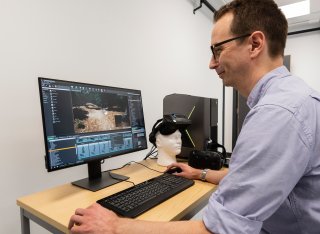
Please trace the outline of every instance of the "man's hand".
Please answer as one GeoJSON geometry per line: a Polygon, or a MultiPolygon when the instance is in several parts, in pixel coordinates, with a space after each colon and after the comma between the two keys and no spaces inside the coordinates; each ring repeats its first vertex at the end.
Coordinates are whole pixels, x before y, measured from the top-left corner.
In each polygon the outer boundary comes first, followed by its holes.
{"type": "Polygon", "coordinates": [[[85,209],[80,208],[75,211],[75,215],[71,217],[68,228],[70,229],[70,233],[75,234],[117,234],[115,233],[126,234],[128,233],[133,234],[142,234],[146,233],[151,234],[157,234],[161,233],[172,234],[180,233],[187,234],[208,234],[210,233],[206,228],[203,221],[199,221],[195,220],[189,221],[163,222],[157,222],[143,221],[124,218],[119,218],[116,214],[109,210],[108,210],[97,204],[94,204],[89,207],[85,209]]]}
{"type": "Polygon", "coordinates": [[[176,175],[181,176],[186,178],[195,180],[200,178],[201,170],[193,168],[188,165],[184,163],[173,163],[167,167],[169,169],[175,167],[177,167],[181,169],[183,171],[179,173],[175,173],[176,175]]]}
{"type": "Polygon", "coordinates": [[[70,219],[68,228],[72,234],[81,234],[85,233],[96,234],[110,234],[114,233],[119,219],[117,215],[111,211],[106,209],[96,203],[85,209],[79,208],[75,211],[75,213],[70,219]]]}
{"type": "MultiPolygon", "coordinates": [[[[197,169],[196,169],[184,163],[173,163],[166,168],[169,169],[173,167],[178,167],[183,171],[179,173],[175,173],[175,175],[184,177],[190,179],[197,180],[195,179],[200,179],[201,171],[203,170],[197,169]]],[[[227,174],[228,173],[228,169],[224,168],[225,169],[217,170],[210,170],[207,172],[206,181],[217,185],[227,174]]]]}

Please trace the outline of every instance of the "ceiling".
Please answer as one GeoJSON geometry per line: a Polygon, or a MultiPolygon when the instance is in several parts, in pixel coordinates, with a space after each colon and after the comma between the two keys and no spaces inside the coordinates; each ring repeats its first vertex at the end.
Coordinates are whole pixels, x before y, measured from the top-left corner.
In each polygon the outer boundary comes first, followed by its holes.
{"type": "MultiPolygon", "coordinates": [[[[318,0],[310,0],[310,14],[302,16],[291,18],[288,19],[289,28],[289,32],[313,28],[317,28],[320,27],[320,1],[318,0]]],[[[232,0],[206,0],[216,9],[218,9],[223,5],[231,1],[232,0]]],[[[279,5],[277,6],[281,6],[298,2],[303,0],[275,0],[275,2],[279,5]]]]}
{"type": "MultiPolygon", "coordinates": [[[[318,0],[310,0],[310,14],[297,17],[291,18],[288,19],[289,28],[289,32],[298,30],[314,28],[320,27],[320,1],[318,0]]],[[[298,0],[275,0],[276,3],[280,6],[295,3],[300,1],[298,0]]]]}
{"type": "Polygon", "coordinates": [[[275,0],[275,1],[279,7],[280,6],[291,4],[294,3],[301,1],[302,0],[275,0]]]}

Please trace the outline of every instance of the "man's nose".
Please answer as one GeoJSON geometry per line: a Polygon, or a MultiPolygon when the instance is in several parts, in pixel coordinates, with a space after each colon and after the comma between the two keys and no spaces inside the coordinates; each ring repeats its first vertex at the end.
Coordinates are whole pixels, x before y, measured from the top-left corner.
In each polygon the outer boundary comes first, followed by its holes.
{"type": "Polygon", "coordinates": [[[219,63],[214,57],[215,56],[212,56],[210,61],[209,64],[209,68],[212,69],[216,69],[218,67],[219,63]]]}

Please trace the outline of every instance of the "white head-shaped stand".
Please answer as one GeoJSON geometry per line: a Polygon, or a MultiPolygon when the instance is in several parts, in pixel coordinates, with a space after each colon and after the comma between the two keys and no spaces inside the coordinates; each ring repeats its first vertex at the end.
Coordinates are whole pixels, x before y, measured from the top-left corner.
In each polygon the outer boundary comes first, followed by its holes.
{"type": "Polygon", "coordinates": [[[176,162],[176,155],[180,154],[182,145],[181,134],[179,130],[176,130],[175,132],[169,135],[162,135],[159,131],[156,135],[156,144],[158,151],[158,156],[157,163],[162,166],[167,166],[175,162],[176,162]]]}

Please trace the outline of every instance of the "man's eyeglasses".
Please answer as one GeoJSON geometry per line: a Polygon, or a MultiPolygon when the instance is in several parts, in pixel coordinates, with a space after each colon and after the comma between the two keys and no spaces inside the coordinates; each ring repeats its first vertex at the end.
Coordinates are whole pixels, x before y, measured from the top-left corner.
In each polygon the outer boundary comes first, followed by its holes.
{"type": "Polygon", "coordinates": [[[252,33],[243,35],[228,39],[211,46],[210,47],[213,54],[214,59],[215,59],[217,62],[219,58],[222,51],[221,45],[225,44],[226,43],[231,42],[231,41],[247,37],[249,37],[251,34],[252,33]]]}

